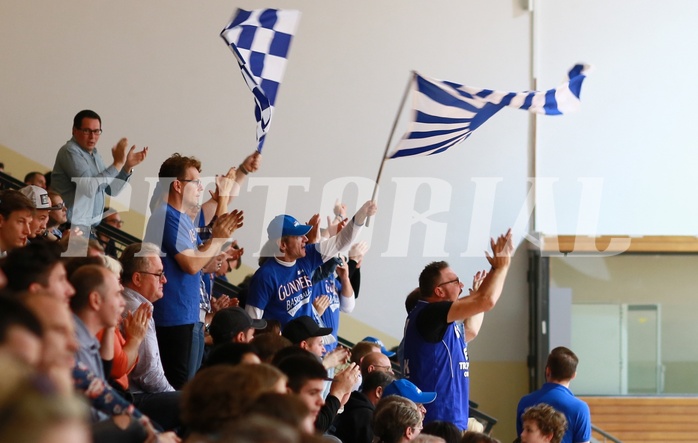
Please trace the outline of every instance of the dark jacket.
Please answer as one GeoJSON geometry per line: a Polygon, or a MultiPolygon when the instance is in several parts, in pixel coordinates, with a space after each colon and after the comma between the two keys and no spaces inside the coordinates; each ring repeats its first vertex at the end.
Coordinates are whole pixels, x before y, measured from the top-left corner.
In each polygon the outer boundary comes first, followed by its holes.
{"type": "Polygon", "coordinates": [[[373,438],[372,428],[371,424],[375,408],[366,395],[358,391],[354,391],[344,407],[344,411],[338,415],[334,422],[333,428],[330,432],[345,443],[371,443],[373,438]]]}

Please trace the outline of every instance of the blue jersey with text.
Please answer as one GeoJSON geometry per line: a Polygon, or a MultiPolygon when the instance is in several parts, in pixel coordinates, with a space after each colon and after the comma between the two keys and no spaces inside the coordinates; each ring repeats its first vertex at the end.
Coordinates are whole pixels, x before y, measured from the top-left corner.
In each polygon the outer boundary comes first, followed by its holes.
{"type": "Polygon", "coordinates": [[[421,313],[437,303],[430,303],[420,300],[417,305],[409,314],[405,326],[404,359],[404,366],[405,376],[422,391],[438,393],[433,403],[424,405],[427,411],[424,423],[436,420],[452,422],[462,430],[467,429],[469,410],[469,365],[466,342],[454,323],[448,323],[445,333],[441,340],[437,342],[430,342],[424,339],[417,328],[417,320],[421,313]]]}
{"type": "Polygon", "coordinates": [[[279,263],[273,258],[268,259],[255,273],[250,282],[247,304],[265,311],[262,318],[279,320],[283,328],[290,320],[305,315],[312,317],[312,283],[311,276],[314,270],[323,263],[322,256],[317,250],[313,243],[305,246],[306,256],[295,261],[292,265],[288,266],[279,263]]]}
{"type": "Polygon", "coordinates": [[[340,281],[333,275],[328,277],[313,285],[313,292],[312,301],[323,295],[327,295],[330,300],[330,304],[320,318],[323,326],[332,328],[332,334],[335,339],[333,343],[325,344],[326,351],[330,352],[336,348],[339,324],[340,310],[340,295],[342,288],[340,281]]]}

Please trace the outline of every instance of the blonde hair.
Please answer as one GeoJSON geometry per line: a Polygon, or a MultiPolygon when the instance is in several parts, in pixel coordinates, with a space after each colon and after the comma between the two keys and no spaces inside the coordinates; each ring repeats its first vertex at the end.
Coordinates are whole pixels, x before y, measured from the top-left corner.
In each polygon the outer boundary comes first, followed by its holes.
{"type": "Polygon", "coordinates": [[[109,256],[105,255],[102,258],[104,262],[104,266],[113,273],[119,278],[121,277],[122,269],[122,264],[117,260],[109,256]]]}

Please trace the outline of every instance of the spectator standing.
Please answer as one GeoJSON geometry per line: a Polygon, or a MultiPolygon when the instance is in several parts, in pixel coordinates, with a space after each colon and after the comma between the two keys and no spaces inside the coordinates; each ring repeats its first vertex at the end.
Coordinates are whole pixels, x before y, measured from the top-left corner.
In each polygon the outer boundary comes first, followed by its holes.
{"type": "Polygon", "coordinates": [[[422,389],[439,393],[436,400],[427,407],[426,421],[441,420],[453,423],[462,430],[468,429],[469,407],[469,361],[466,344],[478,334],[485,313],[494,307],[501,294],[510,263],[513,247],[511,243],[511,230],[495,240],[491,240],[492,256],[486,255],[491,267],[490,272],[482,279],[482,273],[475,274],[474,287],[469,296],[459,298],[464,285],[446,262],[434,262],[425,267],[420,275],[419,282],[421,298],[409,314],[405,330],[404,350],[405,354],[404,368],[406,377],[422,389]],[[464,332],[458,326],[458,321],[464,321],[464,332]]]}
{"type": "Polygon", "coordinates": [[[141,151],[136,151],[135,144],[128,150],[128,140],[122,137],[111,150],[113,162],[107,167],[96,147],[102,133],[100,116],[92,110],[82,110],[73,119],[72,138],[58,151],[51,176],[51,188],[60,194],[68,207],[68,215],[72,223],[78,226],[89,227],[99,224],[105,204],[105,194],[117,195],[123,188],[133,172],[133,168],[139,165],[147,156],[148,148],[144,147],[141,151]]]}
{"type": "Polygon", "coordinates": [[[145,240],[160,246],[165,254],[162,259],[167,282],[164,286],[164,297],[154,304],[153,313],[161,358],[166,377],[174,389],[181,389],[185,382],[195,375],[200,365],[203,343],[203,324],[200,317],[200,301],[203,296],[203,276],[201,270],[217,255],[236,229],[242,226],[242,212],[222,213],[213,224],[211,237],[202,243],[189,212],[198,204],[203,189],[200,177],[201,163],[195,158],[174,154],[162,164],[159,173],[161,194],[154,196],[152,215],[147,224],[145,240]]]}

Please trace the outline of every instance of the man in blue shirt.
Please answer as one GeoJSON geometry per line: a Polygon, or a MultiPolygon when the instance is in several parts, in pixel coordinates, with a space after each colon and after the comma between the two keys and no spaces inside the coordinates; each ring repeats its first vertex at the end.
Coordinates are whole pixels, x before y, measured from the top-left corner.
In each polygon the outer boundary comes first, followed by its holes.
{"type": "Polygon", "coordinates": [[[152,215],[147,224],[145,240],[160,246],[165,255],[162,259],[166,280],[163,298],[153,303],[153,316],[164,371],[169,382],[176,389],[180,389],[196,372],[200,364],[199,347],[204,345],[194,338],[203,335],[199,304],[202,288],[202,268],[218,255],[234,231],[242,225],[242,212],[236,210],[219,216],[213,225],[211,237],[202,243],[189,211],[198,205],[203,188],[200,177],[201,162],[197,159],[174,154],[162,164],[159,173],[159,184],[160,194],[154,196],[152,215]]]}
{"type": "Polygon", "coordinates": [[[133,168],[140,164],[147,156],[148,148],[144,147],[141,151],[136,151],[135,145],[128,150],[128,140],[122,137],[112,149],[113,164],[106,166],[96,146],[102,132],[100,115],[90,110],[82,110],[74,118],[71,139],[58,151],[51,177],[51,188],[61,195],[68,209],[69,220],[75,225],[86,227],[94,226],[100,223],[104,206],[105,194],[116,195],[121,191],[132,173],[133,168]]]}
{"type": "Polygon", "coordinates": [[[517,435],[521,435],[523,428],[521,416],[527,408],[539,404],[548,404],[558,411],[565,415],[568,425],[562,443],[588,443],[591,438],[591,426],[590,411],[587,404],[573,395],[569,388],[570,381],[575,378],[578,358],[571,350],[565,347],[557,347],[550,352],[547,360],[545,372],[547,382],[538,390],[523,397],[518,404],[516,417],[517,435]]]}
{"type": "Polygon", "coordinates": [[[292,319],[305,315],[312,317],[312,274],[315,269],[337,255],[337,253],[348,248],[358,235],[367,217],[374,215],[378,209],[374,201],[367,201],[358,211],[354,217],[338,235],[316,244],[309,244],[306,234],[310,235],[311,229],[316,233],[319,226],[319,215],[314,215],[308,225],[303,225],[290,215],[279,215],[272,220],[267,229],[269,240],[262,252],[269,254],[251,279],[246,309],[252,318],[277,319],[283,327],[292,319]]]}
{"type": "Polygon", "coordinates": [[[486,256],[491,268],[488,274],[477,272],[470,295],[459,299],[464,286],[447,262],[434,262],[426,266],[419,277],[420,299],[415,308],[409,313],[405,328],[404,355],[404,371],[407,378],[422,389],[438,393],[436,400],[427,406],[425,422],[437,420],[452,422],[462,430],[467,429],[469,410],[469,362],[466,343],[476,337],[482,324],[484,313],[492,309],[500,297],[508,270],[513,249],[510,230],[495,241],[491,240],[492,256],[486,256]],[[459,321],[463,321],[464,331],[460,327],[459,321]]]}

